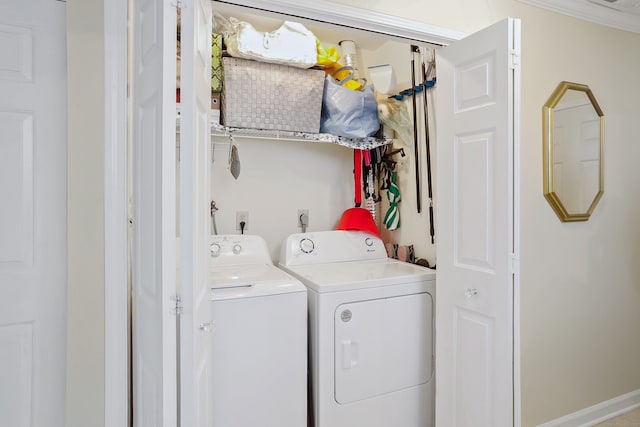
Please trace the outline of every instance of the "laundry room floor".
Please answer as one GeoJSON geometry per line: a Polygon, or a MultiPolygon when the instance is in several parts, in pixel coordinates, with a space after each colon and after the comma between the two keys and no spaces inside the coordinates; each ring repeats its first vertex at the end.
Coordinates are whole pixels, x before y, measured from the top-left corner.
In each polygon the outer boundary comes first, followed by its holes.
{"type": "Polygon", "coordinates": [[[640,408],[601,423],[594,426],[595,427],[640,427],[640,408]]]}

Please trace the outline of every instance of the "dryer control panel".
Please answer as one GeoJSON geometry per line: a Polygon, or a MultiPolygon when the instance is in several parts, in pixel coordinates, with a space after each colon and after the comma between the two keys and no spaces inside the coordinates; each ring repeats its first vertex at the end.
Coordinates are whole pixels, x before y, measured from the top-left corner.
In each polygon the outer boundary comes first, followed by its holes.
{"type": "Polygon", "coordinates": [[[382,239],[366,232],[354,231],[334,230],[330,231],[303,233],[290,235],[283,244],[281,252],[280,263],[286,266],[291,265],[297,265],[316,264],[337,262],[371,260],[388,258],[382,239]]]}

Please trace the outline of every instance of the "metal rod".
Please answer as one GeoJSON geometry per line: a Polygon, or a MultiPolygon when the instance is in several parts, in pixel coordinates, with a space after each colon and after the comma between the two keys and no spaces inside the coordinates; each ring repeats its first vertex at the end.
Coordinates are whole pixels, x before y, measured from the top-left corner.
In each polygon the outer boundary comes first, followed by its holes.
{"type": "Polygon", "coordinates": [[[417,198],[417,212],[421,214],[421,190],[419,160],[419,148],[417,122],[417,109],[415,89],[416,85],[415,80],[415,53],[420,50],[417,46],[411,45],[411,76],[413,92],[412,96],[413,118],[413,131],[414,141],[415,163],[416,194],[417,198]]]}
{"type": "MultiPolygon", "coordinates": [[[[427,183],[428,191],[429,212],[430,228],[431,244],[435,243],[434,235],[435,236],[434,222],[433,205],[432,195],[433,197],[432,184],[431,164],[430,151],[429,118],[428,117],[428,106],[427,93],[425,89],[423,93],[423,99],[424,105],[423,109],[424,115],[426,150],[427,183]]],[[[431,63],[427,72],[425,65],[424,57],[422,57],[422,62],[421,66],[423,82],[425,85],[428,77],[428,75],[432,70],[431,63]]]]}

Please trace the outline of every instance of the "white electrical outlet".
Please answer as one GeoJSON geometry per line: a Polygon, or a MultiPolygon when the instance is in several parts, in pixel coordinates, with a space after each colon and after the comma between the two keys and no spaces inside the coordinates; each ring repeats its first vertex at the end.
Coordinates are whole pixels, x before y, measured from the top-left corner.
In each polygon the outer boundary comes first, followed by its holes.
{"type": "Polygon", "coordinates": [[[309,210],[307,209],[298,209],[296,220],[297,226],[298,228],[305,228],[308,227],[309,223],[309,210]],[[306,225],[305,223],[303,227],[302,219],[302,215],[306,215],[306,225]]]}
{"type": "Polygon", "coordinates": [[[248,222],[249,216],[248,211],[237,211],[236,214],[236,230],[241,230],[246,232],[248,229],[248,222]],[[243,221],[244,223],[244,229],[241,224],[243,221]]]}

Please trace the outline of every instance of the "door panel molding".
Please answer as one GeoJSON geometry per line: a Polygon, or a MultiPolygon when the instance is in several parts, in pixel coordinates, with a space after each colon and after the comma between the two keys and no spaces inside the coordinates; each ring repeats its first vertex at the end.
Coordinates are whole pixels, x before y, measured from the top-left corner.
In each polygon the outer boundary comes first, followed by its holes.
{"type": "Polygon", "coordinates": [[[33,32],[31,28],[11,25],[0,24],[0,79],[10,81],[24,83],[29,83],[33,82],[33,32]]]}
{"type": "Polygon", "coordinates": [[[29,267],[33,264],[34,242],[34,160],[33,156],[34,120],[32,113],[0,111],[0,198],[6,206],[14,209],[0,209],[0,267],[29,267]]]}
{"type": "Polygon", "coordinates": [[[495,253],[493,249],[492,239],[495,226],[492,208],[492,194],[494,183],[492,158],[495,135],[495,130],[491,129],[486,130],[482,129],[471,133],[456,136],[453,149],[454,188],[455,199],[453,207],[454,223],[454,241],[455,265],[460,268],[466,268],[487,273],[495,273],[495,253]],[[472,176],[465,175],[464,172],[473,169],[477,170],[472,176]]]}
{"type": "Polygon", "coordinates": [[[0,326],[0,359],[2,363],[0,367],[0,378],[4,379],[0,386],[0,396],[12,396],[12,399],[0,399],[0,411],[3,425],[15,427],[32,427],[31,409],[33,404],[33,326],[31,322],[0,326]]]}

